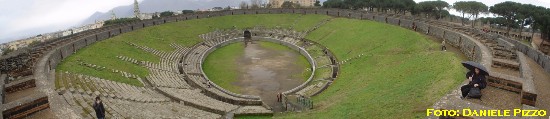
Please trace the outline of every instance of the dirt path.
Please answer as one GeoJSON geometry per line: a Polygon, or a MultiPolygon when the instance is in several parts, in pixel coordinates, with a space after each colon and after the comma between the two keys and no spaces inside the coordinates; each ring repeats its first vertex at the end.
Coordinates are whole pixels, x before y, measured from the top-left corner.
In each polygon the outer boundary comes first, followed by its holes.
{"type": "Polygon", "coordinates": [[[521,98],[520,94],[513,92],[505,90],[490,86],[487,86],[486,88],[482,90],[482,92],[483,96],[482,96],[481,100],[475,99],[464,99],[473,103],[474,103],[482,105],[496,109],[515,109],[523,107],[520,103],[520,98],[521,98]]]}
{"type": "Polygon", "coordinates": [[[28,88],[30,89],[26,89],[21,91],[13,92],[15,93],[6,94],[4,101],[6,103],[7,103],[18,100],[19,99],[24,98],[30,95],[38,93],[38,90],[35,88],[28,88]]]}
{"type": "Polygon", "coordinates": [[[530,58],[526,58],[529,66],[530,66],[533,72],[533,78],[538,95],[537,98],[536,107],[549,111],[550,109],[550,75],[544,71],[545,70],[532,59],[530,58]]]}
{"type": "Polygon", "coordinates": [[[246,47],[243,55],[236,62],[238,65],[239,79],[235,82],[233,84],[240,87],[241,94],[253,95],[257,95],[261,97],[262,101],[275,108],[281,104],[277,102],[277,94],[289,90],[298,86],[305,81],[302,77],[302,72],[307,68],[297,64],[298,58],[302,56],[297,52],[290,50],[280,50],[262,47],[260,44],[251,44],[246,47]]]}

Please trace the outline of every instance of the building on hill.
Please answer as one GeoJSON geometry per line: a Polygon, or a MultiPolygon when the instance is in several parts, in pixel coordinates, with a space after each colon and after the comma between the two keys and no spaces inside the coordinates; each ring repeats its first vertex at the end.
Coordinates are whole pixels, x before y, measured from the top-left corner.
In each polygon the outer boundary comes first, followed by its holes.
{"type": "Polygon", "coordinates": [[[48,33],[41,34],[34,36],[9,42],[8,43],[0,44],[0,48],[2,49],[4,48],[8,48],[16,50],[25,47],[29,46],[32,42],[38,41],[39,42],[43,42],[48,40],[57,38],[70,35],[81,32],[102,27],[104,23],[104,21],[96,21],[96,22],[92,24],[82,25],[84,26],[75,27],[64,30],[48,33]]]}
{"type": "Polygon", "coordinates": [[[281,6],[285,1],[289,1],[293,3],[299,4],[302,7],[313,7],[316,1],[319,1],[317,0],[270,0],[269,3],[270,4],[274,7],[272,8],[281,8],[281,6]]]}
{"type": "Polygon", "coordinates": [[[141,20],[148,19],[152,19],[154,15],[157,15],[153,13],[150,14],[146,13],[141,13],[139,9],[139,2],[138,4],[137,0],[134,0],[134,18],[139,18],[141,20]]]}

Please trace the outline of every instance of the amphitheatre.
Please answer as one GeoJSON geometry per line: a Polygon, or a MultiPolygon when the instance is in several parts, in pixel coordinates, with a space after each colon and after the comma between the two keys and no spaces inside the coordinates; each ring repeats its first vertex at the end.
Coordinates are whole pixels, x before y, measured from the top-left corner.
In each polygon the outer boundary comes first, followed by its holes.
{"type": "Polygon", "coordinates": [[[426,117],[426,108],[439,109],[539,109],[550,110],[550,57],[526,44],[496,32],[488,32],[440,20],[423,19],[405,15],[340,9],[324,9],[245,9],[185,14],[107,26],[48,41],[35,46],[25,52],[2,59],[2,66],[1,85],[2,118],[97,118],[91,104],[96,96],[101,97],[105,105],[107,118],[365,118],[439,118],[432,116],[426,117]],[[489,69],[488,88],[484,90],[482,100],[460,99],[460,86],[467,83],[464,76],[467,70],[462,66],[461,61],[476,61],[489,69]],[[446,39],[450,51],[439,51],[441,39],[446,39]],[[281,102],[277,100],[279,94],[283,96],[281,102]]]}

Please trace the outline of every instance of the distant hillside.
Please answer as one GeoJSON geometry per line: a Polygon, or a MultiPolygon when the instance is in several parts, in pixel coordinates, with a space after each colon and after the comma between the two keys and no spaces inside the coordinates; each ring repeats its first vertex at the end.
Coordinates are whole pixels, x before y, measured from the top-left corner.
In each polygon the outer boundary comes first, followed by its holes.
{"type": "MultiPolygon", "coordinates": [[[[112,14],[109,10],[109,12],[97,12],[93,14],[81,23],[83,24],[81,25],[93,23],[97,20],[103,20],[110,19],[112,14]]],[[[115,14],[118,17],[129,17],[133,16],[133,5],[130,5],[126,6],[122,6],[116,7],[112,9],[111,9],[115,14]]]]}
{"type": "MultiPolygon", "coordinates": [[[[145,0],[139,3],[141,13],[150,13],[168,11],[175,11],[189,9],[187,10],[206,9],[216,7],[238,6],[241,1],[249,1],[247,0],[145,0]]],[[[117,17],[129,17],[133,16],[133,4],[128,4],[130,5],[116,7],[112,9],[117,17]]],[[[105,20],[111,18],[111,12],[96,12],[85,20],[80,23],[83,24],[88,24],[93,23],[97,20],[105,20]]]]}

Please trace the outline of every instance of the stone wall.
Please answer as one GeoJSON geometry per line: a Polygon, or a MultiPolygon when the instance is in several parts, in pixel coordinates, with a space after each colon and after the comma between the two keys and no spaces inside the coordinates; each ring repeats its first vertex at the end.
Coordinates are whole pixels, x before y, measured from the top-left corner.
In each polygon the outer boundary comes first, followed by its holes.
{"type": "MultiPolygon", "coordinates": [[[[91,44],[98,40],[102,40],[124,33],[139,29],[145,27],[164,23],[167,21],[181,21],[199,18],[205,18],[209,17],[242,14],[250,14],[273,13],[284,13],[307,14],[327,14],[331,16],[335,16],[346,17],[356,19],[372,19],[374,16],[374,20],[379,22],[386,23],[386,21],[391,24],[409,29],[411,29],[412,24],[416,24],[418,32],[424,33],[430,31],[429,35],[449,40],[448,43],[454,46],[459,46],[462,51],[473,60],[477,61],[481,54],[478,46],[471,39],[466,37],[462,34],[429,25],[421,21],[410,19],[406,19],[402,17],[389,17],[382,15],[374,14],[362,11],[345,10],[335,9],[251,9],[249,10],[237,10],[213,12],[188,14],[181,15],[170,17],[142,21],[115,28],[111,28],[107,31],[93,33],[88,36],[81,39],[76,39],[76,42],[71,43],[58,49],[53,57],[49,58],[52,64],[57,65],[61,59],[65,58],[73,53],[74,50],[77,50],[83,47],[91,44]],[[74,43],[74,49],[72,46],[74,43]]],[[[514,42],[510,43],[517,45],[519,50],[527,54],[530,58],[534,59],[550,73],[550,62],[547,56],[530,48],[526,48],[518,45],[514,42]]]]}
{"type": "Polygon", "coordinates": [[[135,30],[140,29],[144,27],[143,23],[139,22],[137,23],[132,24],[132,30],[135,30]]]}
{"type": "MultiPolygon", "coordinates": [[[[463,34],[452,31],[445,30],[437,27],[432,26],[418,20],[389,17],[383,15],[373,14],[367,12],[361,11],[330,9],[251,9],[249,10],[237,10],[201,13],[187,14],[165,18],[142,21],[113,28],[109,28],[110,30],[92,33],[86,37],[82,37],[81,39],[75,39],[75,41],[64,45],[53,51],[52,55],[45,57],[50,60],[47,66],[51,66],[51,68],[55,68],[60,61],[73,53],[73,51],[92,44],[93,43],[98,40],[103,40],[116,35],[145,27],[163,23],[166,21],[181,21],[199,18],[204,18],[212,16],[220,16],[242,14],[278,13],[314,14],[327,14],[331,16],[339,16],[357,19],[372,19],[373,16],[376,21],[385,23],[387,18],[388,23],[406,28],[411,29],[412,24],[416,24],[418,32],[424,33],[430,30],[429,36],[431,35],[449,40],[449,45],[458,46],[465,55],[469,56],[470,60],[479,61],[481,56],[481,52],[479,44],[474,43],[472,39],[467,37],[463,34]]],[[[534,59],[549,72],[550,70],[549,58],[546,56],[529,48],[520,47],[521,51],[525,53],[530,57],[534,59]]],[[[50,70],[50,67],[46,68],[50,70]]]]}
{"type": "Polygon", "coordinates": [[[388,16],[387,20],[388,24],[397,25],[395,26],[400,26],[400,19],[396,18],[389,18],[388,16]]]}
{"type": "Polygon", "coordinates": [[[509,42],[514,45],[517,50],[525,54],[530,58],[534,60],[548,73],[550,73],[550,57],[547,55],[546,55],[538,50],[534,49],[528,45],[525,44],[519,41],[508,38],[501,35],[495,34],[496,36],[497,37],[504,40],[509,42]]]}
{"type": "Polygon", "coordinates": [[[119,29],[122,29],[120,30],[122,35],[123,32],[124,33],[132,31],[132,26],[128,25],[127,26],[123,26],[119,29]]]}
{"type": "Polygon", "coordinates": [[[101,33],[97,34],[97,39],[95,40],[99,41],[104,40],[108,38],[109,38],[110,34],[109,36],[109,31],[102,31],[104,32],[99,32],[101,33]]]}
{"type": "Polygon", "coordinates": [[[521,100],[521,104],[525,104],[533,106],[535,106],[537,95],[537,91],[535,88],[532,71],[530,67],[527,62],[528,62],[526,56],[522,53],[520,51],[516,51],[518,55],[518,58],[520,63],[520,67],[521,77],[524,79],[522,84],[521,100]]]}
{"type": "Polygon", "coordinates": [[[81,50],[80,49],[85,47],[86,46],[87,46],[86,40],[79,40],[77,41],[73,44],[73,46],[75,51],[81,50]]]}
{"type": "Polygon", "coordinates": [[[384,16],[380,16],[376,15],[374,21],[381,22],[382,23],[386,23],[386,17],[384,16]]]}
{"type": "Polygon", "coordinates": [[[412,29],[413,23],[411,20],[405,19],[401,19],[401,21],[400,26],[406,28],[412,29]]]}
{"type": "Polygon", "coordinates": [[[3,103],[5,95],[4,92],[4,86],[7,80],[7,74],[0,74],[0,104],[1,106],[4,102],[3,103]]]}
{"type": "Polygon", "coordinates": [[[144,27],[147,27],[155,25],[154,24],[152,20],[144,20],[146,21],[142,21],[144,27]]]}
{"type": "Polygon", "coordinates": [[[109,37],[115,36],[120,34],[121,33],[121,29],[119,28],[115,28],[117,29],[111,29],[109,32],[109,37]]]}

